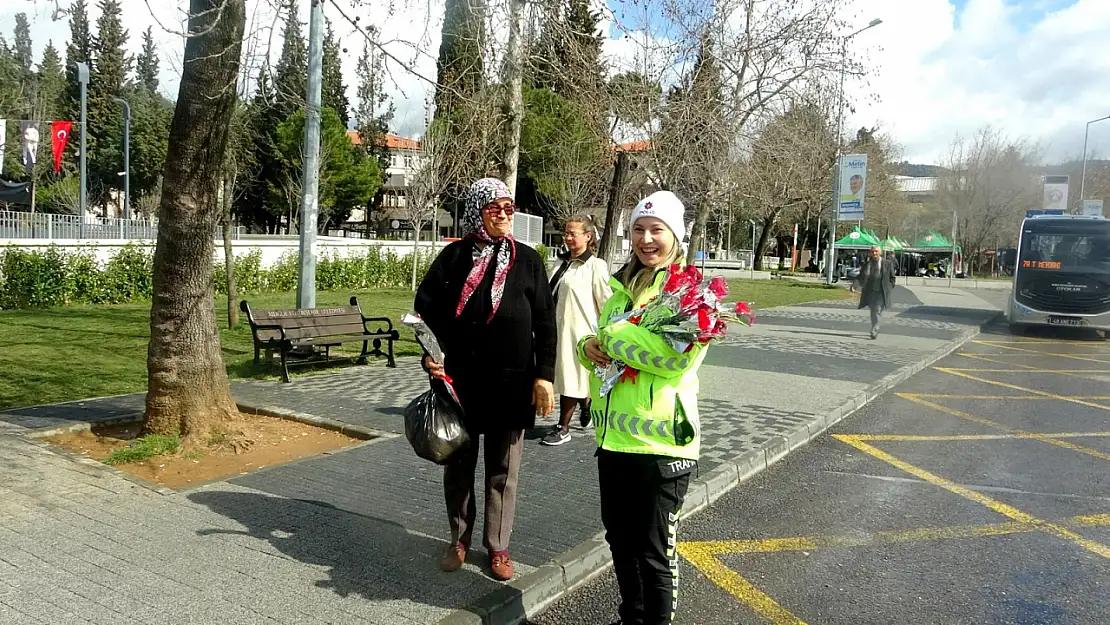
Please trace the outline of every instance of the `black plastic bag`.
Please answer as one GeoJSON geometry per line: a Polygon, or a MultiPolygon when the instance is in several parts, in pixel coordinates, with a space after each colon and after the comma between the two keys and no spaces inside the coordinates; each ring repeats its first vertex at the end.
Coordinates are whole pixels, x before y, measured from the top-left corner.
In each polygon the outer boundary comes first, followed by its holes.
{"type": "Polygon", "coordinates": [[[412,400],[404,410],[405,430],[406,437],[418,456],[440,465],[448,464],[454,454],[469,446],[471,441],[464,425],[462,408],[448,382],[432,379],[431,389],[412,400]]]}

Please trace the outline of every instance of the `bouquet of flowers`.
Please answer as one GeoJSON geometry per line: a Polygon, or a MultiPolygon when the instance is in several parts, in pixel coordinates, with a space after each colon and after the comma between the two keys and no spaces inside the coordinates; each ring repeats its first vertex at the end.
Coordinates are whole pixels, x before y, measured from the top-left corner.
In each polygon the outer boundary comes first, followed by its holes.
{"type": "MultiPolygon", "coordinates": [[[[721,276],[706,280],[696,266],[691,264],[684,268],[674,264],[668,269],[667,278],[661,293],[650,300],[643,307],[615,316],[613,322],[626,320],[661,337],[679,353],[689,352],[696,343],[705,344],[721,340],[727,333],[728,323],[733,322],[749,327],[755,322],[749,303],[741,302],[730,304],[723,302],[728,295],[727,281],[721,276]]],[[[638,370],[615,358],[607,367],[595,367],[595,373],[602,381],[600,393],[604,397],[620,379],[635,381],[638,370]]]]}

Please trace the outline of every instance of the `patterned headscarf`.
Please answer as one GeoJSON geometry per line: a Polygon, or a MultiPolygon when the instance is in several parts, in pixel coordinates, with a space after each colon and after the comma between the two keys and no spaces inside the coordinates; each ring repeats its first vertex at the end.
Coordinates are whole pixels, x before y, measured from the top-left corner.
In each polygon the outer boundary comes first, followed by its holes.
{"type": "Polygon", "coordinates": [[[503,198],[512,199],[512,194],[503,181],[493,178],[484,178],[473,183],[467,196],[463,220],[463,231],[466,238],[484,242],[486,245],[482,248],[469,273],[457,305],[456,316],[460,315],[484,276],[492,259],[496,258],[496,265],[491,293],[491,311],[487,322],[493,318],[501,302],[507,275],[515,259],[516,248],[514,237],[510,234],[496,240],[487,232],[482,220],[482,212],[485,206],[496,200],[503,198]]]}

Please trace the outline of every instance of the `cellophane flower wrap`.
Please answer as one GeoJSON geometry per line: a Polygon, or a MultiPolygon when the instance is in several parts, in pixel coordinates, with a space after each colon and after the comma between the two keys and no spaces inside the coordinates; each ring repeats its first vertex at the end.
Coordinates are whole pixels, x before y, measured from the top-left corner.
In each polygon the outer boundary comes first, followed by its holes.
{"type": "MultiPolygon", "coordinates": [[[[680,266],[676,264],[668,268],[666,281],[661,292],[642,307],[614,316],[609,322],[628,321],[661,337],[679,353],[689,352],[696,344],[707,344],[719,341],[726,337],[729,323],[737,323],[749,328],[755,321],[749,302],[725,303],[729,291],[727,282],[721,275],[706,280],[695,265],[680,266]]],[[[638,370],[615,358],[608,367],[596,367],[594,372],[602,381],[600,393],[604,397],[620,379],[635,381],[638,370]]]]}

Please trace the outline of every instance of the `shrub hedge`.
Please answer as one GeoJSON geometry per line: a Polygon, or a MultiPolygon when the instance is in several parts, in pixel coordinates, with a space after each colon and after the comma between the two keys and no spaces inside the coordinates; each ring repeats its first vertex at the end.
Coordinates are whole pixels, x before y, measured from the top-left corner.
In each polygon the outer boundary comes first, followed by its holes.
{"type": "MultiPolygon", "coordinates": [[[[102,266],[91,249],[80,249],[67,253],[53,245],[44,251],[26,251],[13,246],[6,248],[0,256],[0,309],[42,308],[81,303],[94,304],[119,303],[150,300],[152,286],[153,245],[127,243],[102,266]]],[[[377,288],[407,288],[412,280],[411,258],[375,247],[369,247],[362,255],[321,254],[317,261],[316,285],[318,290],[357,290],[377,288]]],[[[298,252],[288,251],[272,266],[263,269],[259,249],[236,257],[235,270],[237,293],[287,292],[295,289],[298,270],[298,252]]],[[[226,293],[226,271],[221,259],[214,263],[213,287],[216,294],[226,293]]],[[[418,256],[417,279],[422,279],[434,257],[430,250],[418,256]]]]}

